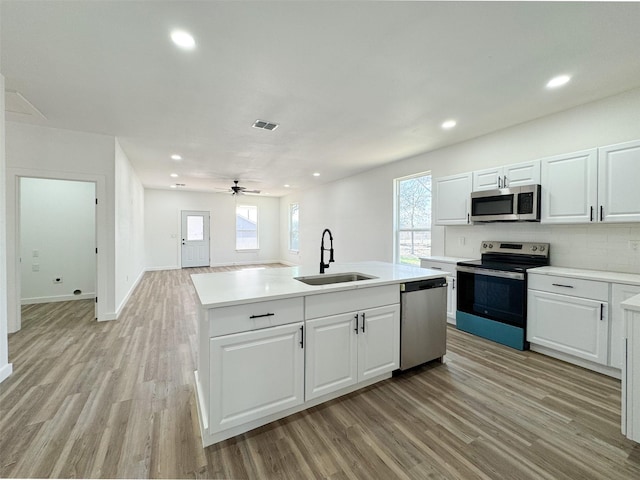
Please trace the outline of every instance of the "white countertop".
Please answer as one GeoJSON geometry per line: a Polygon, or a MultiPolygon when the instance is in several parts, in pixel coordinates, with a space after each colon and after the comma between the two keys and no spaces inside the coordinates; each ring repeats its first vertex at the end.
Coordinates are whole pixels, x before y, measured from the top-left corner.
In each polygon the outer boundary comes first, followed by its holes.
{"type": "Polygon", "coordinates": [[[636,311],[640,312],[640,295],[636,295],[632,297],[622,302],[621,301],[621,306],[623,309],[636,311]]]}
{"type": "Polygon", "coordinates": [[[640,274],[632,274],[606,271],[588,270],[563,267],[546,266],[534,268],[527,270],[528,274],[556,275],[574,278],[592,280],[633,285],[640,285],[640,274]]]}
{"type": "Polygon", "coordinates": [[[429,256],[427,257],[420,257],[420,260],[439,262],[446,263],[450,263],[454,264],[461,261],[471,261],[476,259],[455,257],[443,256],[429,256]]]}
{"type": "Polygon", "coordinates": [[[347,290],[442,277],[443,273],[437,270],[380,262],[359,262],[357,263],[332,263],[324,273],[328,274],[356,272],[379,277],[374,279],[318,286],[310,286],[293,278],[301,276],[314,276],[319,274],[318,266],[305,266],[257,269],[190,275],[203,308],[211,308],[302,296],[336,291],[347,290]]]}

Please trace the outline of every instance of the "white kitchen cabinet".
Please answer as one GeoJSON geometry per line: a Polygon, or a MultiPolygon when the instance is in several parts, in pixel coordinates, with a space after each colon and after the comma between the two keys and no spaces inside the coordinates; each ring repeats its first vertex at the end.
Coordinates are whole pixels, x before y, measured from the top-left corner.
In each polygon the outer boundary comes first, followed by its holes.
{"type": "Polygon", "coordinates": [[[353,312],[306,321],[306,357],[305,398],[309,400],[344,388],[356,384],[358,380],[358,366],[357,337],[355,333],[356,325],[359,319],[357,313],[353,312]]]}
{"type": "Polygon", "coordinates": [[[626,437],[640,443],[640,297],[633,297],[624,302],[624,318],[625,360],[623,365],[622,384],[621,425],[622,432],[626,437]]]}
{"type": "Polygon", "coordinates": [[[305,397],[307,401],[345,388],[392,371],[399,368],[399,329],[400,323],[399,306],[397,304],[341,314],[306,321],[306,362],[305,397]]]}
{"type": "Polygon", "coordinates": [[[541,223],[588,223],[597,219],[597,169],[597,148],[578,152],[550,157],[541,160],[541,187],[542,191],[541,206],[541,223]]]}
{"type": "Polygon", "coordinates": [[[540,160],[534,160],[534,161],[475,171],[473,173],[473,191],[491,190],[501,188],[514,187],[524,185],[539,184],[541,180],[540,160]]]}
{"type": "Polygon", "coordinates": [[[472,172],[455,175],[434,179],[435,187],[435,208],[434,223],[437,225],[458,225],[470,223],[470,196],[472,189],[472,172]]]}
{"type": "Polygon", "coordinates": [[[640,294],[640,286],[614,283],[611,289],[611,319],[609,349],[609,365],[616,368],[622,369],[624,360],[624,333],[623,329],[624,317],[624,311],[620,303],[634,296],[640,294]]]}
{"type": "Polygon", "coordinates": [[[640,190],[638,182],[640,178],[640,140],[598,148],[598,201],[599,205],[598,220],[605,222],[640,222],[640,190]]]}
{"type": "Polygon", "coordinates": [[[536,345],[602,365],[607,365],[609,345],[609,283],[561,276],[530,273],[528,277],[527,322],[527,340],[531,343],[534,350],[536,345]]]}
{"type": "Polygon", "coordinates": [[[421,260],[421,268],[428,268],[447,272],[446,278],[447,282],[447,323],[455,325],[456,323],[457,297],[456,284],[457,279],[456,268],[456,261],[449,262],[435,261],[425,258],[421,260]]]}
{"type": "Polygon", "coordinates": [[[209,433],[215,433],[260,419],[266,416],[300,405],[304,402],[304,374],[303,321],[297,323],[211,338],[209,342],[210,368],[210,402],[209,433]]]}

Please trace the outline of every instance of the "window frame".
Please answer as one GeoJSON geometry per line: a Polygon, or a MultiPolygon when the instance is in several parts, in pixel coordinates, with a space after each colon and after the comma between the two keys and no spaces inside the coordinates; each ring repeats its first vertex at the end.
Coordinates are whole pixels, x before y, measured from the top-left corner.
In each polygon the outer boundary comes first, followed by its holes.
{"type": "Polygon", "coordinates": [[[259,238],[260,240],[259,229],[259,210],[257,205],[239,204],[235,206],[235,250],[238,252],[246,252],[257,251],[260,249],[260,245],[259,238]],[[250,208],[255,209],[256,217],[255,224],[256,222],[256,246],[249,248],[239,248],[238,243],[238,232],[253,231],[251,230],[238,230],[238,209],[242,208],[250,208]]]}
{"type": "Polygon", "coordinates": [[[300,207],[299,202],[294,202],[289,204],[288,219],[288,231],[289,241],[288,243],[289,251],[293,253],[299,253],[299,246],[300,240],[299,236],[300,232],[300,207]],[[298,243],[297,248],[292,248],[292,234],[294,231],[292,227],[293,221],[293,209],[294,205],[296,208],[298,217],[298,221],[297,228],[295,231],[297,234],[298,243]]]}
{"type": "MultiPolygon", "coordinates": [[[[432,238],[432,222],[428,228],[400,228],[400,185],[402,181],[410,180],[415,178],[428,176],[431,177],[431,214],[430,216],[433,223],[432,213],[433,215],[433,176],[430,170],[418,173],[396,178],[394,180],[394,187],[393,191],[394,197],[394,210],[393,233],[393,247],[394,251],[393,256],[393,260],[395,264],[406,265],[411,265],[415,266],[415,264],[401,262],[400,247],[400,236],[402,232],[429,232],[431,240],[432,238]]],[[[431,253],[431,245],[429,251],[429,256],[431,253]]]]}

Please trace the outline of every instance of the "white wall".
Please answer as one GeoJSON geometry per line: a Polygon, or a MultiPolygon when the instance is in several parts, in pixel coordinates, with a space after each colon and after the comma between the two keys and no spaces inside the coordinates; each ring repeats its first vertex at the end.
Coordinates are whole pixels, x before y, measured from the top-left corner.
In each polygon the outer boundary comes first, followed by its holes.
{"type": "Polygon", "coordinates": [[[91,182],[84,182],[31,178],[21,178],[20,187],[20,254],[22,259],[21,268],[21,294],[22,304],[40,303],[91,298],[95,296],[96,256],[95,229],[95,184],[91,182]],[[62,283],[54,283],[53,278],[62,278],[62,283]],[[74,295],[74,290],[80,290],[82,295],[74,295]]]}
{"type": "MultiPolygon", "coordinates": [[[[445,148],[386,165],[368,172],[281,198],[281,220],[287,218],[288,204],[299,201],[301,213],[300,256],[289,255],[286,242],[281,245],[281,258],[288,261],[307,264],[319,263],[320,235],[324,227],[331,228],[336,238],[335,245],[337,261],[352,261],[366,259],[393,261],[393,178],[431,170],[434,177],[524,161],[599,146],[640,139],[640,88],[622,94],[578,107],[445,148]]],[[[556,265],[598,269],[615,267],[615,270],[638,273],[637,254],[624,247],[630,239],[638,239],[638,223],[622,226],[599,225],[574,227],[560,226],[491,224],[486,226],[452,227],[433,227],[432,254],[478,258],[479,241],[485,238],[505,240],[520,239],[547,241],[552,244],[552,263],[556,265]],[[620,259],[609,259],[605,264],[600,256],[592,254],[594,245],[599,254],[614,254],[620,259]],[[459,236],[465,236],[466,245],[460,245],[459,236]]],[[[287,224],[281,221],[281,237],[287,239],[287,224]]]]}
{"type": "MultiPolygon", "coordinates": [[[[6,379],[12,372],[12,364],[8,362],[8,346],[7,285],[7,268],[6,257],[7,247],[6,222],[7,214],[6,209],[1,206],[6,205],[5,200],[6,191],[5,182],[6,169],[5,154],[5,116],[4,93],[0,97],[0,198],[2,201],[0,203],[0,382],[6,379]]],[[[0,75],[0,92],[4,92],[4,76],[0,75]]]]}
{"type": "Polygon", "coordinates": [[[211,218],[210,226],[211,232],[210,257],[212,266],[236,264],[266,263],[279,261],[279,199],[261,196],[238,196],[238,204],[258,205],[259,251],[239,252],[235,250],[235,217],[236,197],[225,193],[207,193],[145,189],[145,234],[146,268],[151,270],[180,268],[181,230],[181,210],[209,211],[211,218]]]}
{"type": "Polygon", "coordinates": [[[144,273],[145,256],[144,237],[144,189],[128,158],[117,140],[115,140],[115,262],[116,316],[119,314],[144,273]]]}
{"type": "Polygon", "coordinates": [[[19,177],[32,177],[89,181],[94,182],[99,203],[96,209],[97,245],[99,249],[97,271],[98,319],[103,320],[116,318],[115,299],[115,202],[114,160],[115,154],[114,138],[109,136],[71,131],[11,122],[6,122],[6,142],[7,234],[8,316],[8,327],[10,332],[20,329],[19,281],[19,257],[18,253],[19,225],[17,215],[18,183],[19,177]]]}

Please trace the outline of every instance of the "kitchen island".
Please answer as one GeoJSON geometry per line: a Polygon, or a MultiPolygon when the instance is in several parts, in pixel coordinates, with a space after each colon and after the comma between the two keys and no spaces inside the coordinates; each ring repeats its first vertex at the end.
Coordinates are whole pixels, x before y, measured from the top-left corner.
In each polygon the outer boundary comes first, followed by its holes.
{"type": "Polygon", "coordinates": [[[196,372],[197,402],[203,445],[207,446],[390,377],[399,366],[400,348],[400,283],[443,277],[440,271],[381,262],[334,263],[322,277],[316,267],[292,267],[191,275],[200,304],[198,323],[198,368],[196,372]],[[310,285],[296,278],[312,283],[328,281],[332,275],[343,274],[338,280],[350,280],[356,273],[368,278],[355,281],[310,285]]]}

